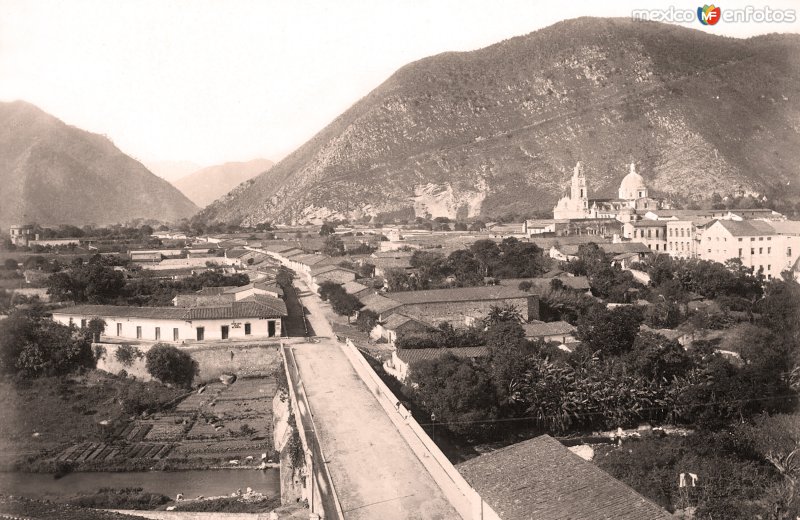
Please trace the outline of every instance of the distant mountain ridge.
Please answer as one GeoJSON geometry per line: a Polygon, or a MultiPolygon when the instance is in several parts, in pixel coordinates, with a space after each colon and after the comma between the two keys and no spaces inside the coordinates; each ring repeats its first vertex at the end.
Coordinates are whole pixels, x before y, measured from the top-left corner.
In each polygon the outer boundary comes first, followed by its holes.
{"type": "Polygon", "coordinates": [[[201,169],[172,182],[172,184],[198,206],[202,208],[230,191],[240,184],[268,170],[274,163],[266,159],[256,159],[246,162],[230,162],[201,169]]]}
{"type": "Polygon", "coordinates": [[[162,160],[160,161],[147,161],[143,163],[152,173],[172,183],[177,180],[203,168],[202,166],[193,162],[189,161],[162,160]]]}
{"type": "Polygon", "coordinates": [[[202,211],[201,218],[250,224],[268,220],[298,222],[367,215],[491,216],[549,210],[561,195],[576,161],[583,161],[592,197],[612,196],[632,160],[654,194],[684,200],[705,198],[738,188],[769,195],[799,192],[800,170],[800,35],[768,35],[742,40],[717,36],[678,26],[626,19],[576,18],[472,52],[440,54],[403,67],[267,173],[241,185],[202,211]]]}
{"type": "Polygon", "coordinates": [[[12,224],[36,222],[43,225],[120,223],[139,218],[173,221],[192,216],[198,207],[166,181],[155,176],[141,164],[123,153],[107,138],[70,126],[27,102],[18,101],[9,103],[0,103],[0,224],[5,228],[12,224]]]}

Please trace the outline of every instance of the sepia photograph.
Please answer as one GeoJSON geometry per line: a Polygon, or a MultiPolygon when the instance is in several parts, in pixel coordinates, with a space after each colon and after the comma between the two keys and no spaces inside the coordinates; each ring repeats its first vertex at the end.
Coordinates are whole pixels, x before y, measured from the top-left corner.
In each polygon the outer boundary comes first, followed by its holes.
{"type": "Polygon", "coordinates": [[[720,5],[682,0],[293,0],[0,0],[0,520],[800,520],[800,1],[725,0],[720,5]]]}

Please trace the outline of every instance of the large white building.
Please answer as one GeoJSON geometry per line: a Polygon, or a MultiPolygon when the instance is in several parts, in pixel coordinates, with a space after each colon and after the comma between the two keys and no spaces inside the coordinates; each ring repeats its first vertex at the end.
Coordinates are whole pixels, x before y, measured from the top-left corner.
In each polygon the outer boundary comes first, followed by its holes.
{"type": "Polygon", "coordinates": [[[697,256],[702,259],[723,263],[732,258],[739,258],[743,265],[752,269],[756,273],[761,273],[768,279],[779,277],[783,271],[791,270],[798,261],[800,254],[800,222],[790,221],[767,222],[760,220],[717,220],[711,224],[702,232],[697,245],[697,256]]]}
{"type": "Polygon", "coordinates": [[[578,162],[575,167],[567,194],[558,201],[553,211],[553,219],[583,219],[614,218],[624,222],[636,219],[637,212],[658,209],[659,205],[658,201],[649,197],[649,192],[642,176],[636,172],[635,165],[631,163],[629,172],[623,179],[618,190],[618,198],[604,199],[589,199],[587,182],[582,163],[578,162]]]}
{"type": "Polygon", "coordinates": [[[288,315],[283,300],[260,295],[249,301],[237,301],[221,305],[184,308],[176,307],[138,307],[103,305],[81,305],[53,311],[53,320],[62,324],[83,327],[92,319],[98,317],[106,322],[104,337],[156,342],[178,343],[223,340],[268,338],[282,336],[282,319],[288,315]]]}

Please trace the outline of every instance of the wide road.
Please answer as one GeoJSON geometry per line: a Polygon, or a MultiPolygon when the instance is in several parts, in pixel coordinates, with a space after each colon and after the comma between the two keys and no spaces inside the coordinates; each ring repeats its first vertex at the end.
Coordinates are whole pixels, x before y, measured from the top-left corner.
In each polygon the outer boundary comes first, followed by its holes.
{"type": "Polygon", "coordinates": [[[309,292],[304,283],[298,279],[301,301],[308,311],[308,321],[317,335],[318,343],[292,343],[292,348],[311,408],[317,432],[342,509],[346,519],[398,519],[460,519],[458,515],[366,386],[358,376],[336,341],[319,297],[309,292]]]}

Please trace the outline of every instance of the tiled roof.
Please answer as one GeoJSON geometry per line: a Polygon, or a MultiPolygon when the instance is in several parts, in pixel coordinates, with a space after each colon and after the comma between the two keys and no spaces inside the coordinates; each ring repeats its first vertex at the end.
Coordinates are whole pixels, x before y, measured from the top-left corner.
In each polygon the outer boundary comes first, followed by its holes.
{"type": "Polygon", "coordinates": [[[378,314],[381,314],[391,309],[398,308],[401,304],[396,301],[377,294],[370,294],[360,298],[360,300],[366,310],[370,310],[378,314]]]}
{"type": "Polygon", "coordinates": [[[409,323],[414,323],[425,329],[433,329],[434,327],[424,322],[402,314],[397,313],[391,315],[385,322],[383,327],[389,330],[395,330],[409,323]]]}
{"type": "Polygon", "coordinates": [[[501,279],[499,283],[505,286],[517,288],[521,282],[530,282],[532,285],[532,292],[539,293],[550,288],[553,280],[559,280],[564,286],[578,290],[590,290],[590,284],[588,278],[584,276],[558,276],[550,278],[527,278],[501,279]]]}
{"type": "Polygon", "coordinates": [[[557,321],[555,322],[534,322],[522,324],[525,332],[525,337],[539,337],[555,335],[566,335],[571,334],[577,329],[572,325],[563,321],[557,321]]]}
{"type": "Polygon", "coordinates": [[[169,307],[139,307],[104,305],[81,305],[54,310],[53,315],[81,316],[126,317],[153,319],[171,319],[184,320],[187,313],[187,308],[169,307]]]}
{"type": "Polygon", "coordinates": [[[571,452],[552,437],[543,435],[472,459],[458,465],[457,469],[502,520],[668,520],[674,517],[623,483],[571,452]]]}
{"type": "Polygon", "coordinates": [[[788,220],[784,221],[774,221],[769,223],[776,233],[783,235],[800,235],[800,221],[795,221],[788,220]]]}
{"type": "Polygon", "coordinates": [[[775,229],[768,223],[763,221],[753,220],[738,221],[730,220],[718,220],[717,222],[729,232],[732,236],[748,236],[771,235],[775,235],[775,229]]]}
{"type": "Polygon", "coordinates": [[[383,269],[398,268],[405,269],[411,267],[410,261],[410,257],[403,257],[399,258],[370,258],[367,262],[379,268],[383,269]]]}
{"type": "Polygon", "coordinates": [[[312,276],[314,276],[326,273],[333,271],[342,271],[356,274],[353,270],[343,267],[337,265],[333,265],[327,264],[328,265],[316,266],[312,267],[311,272],[312,276]]]}
{"type": "Polygon", "coordinates": [[[641,227],[666,227],[669,221],[665,220],[654,220],[647,219],[629,223],[634,227],[640,228],[641,227]]]}
{"type": "Polygon", "coordinates": [[[91,316],[124,317],[151,319],[186,320],[205,319],[250,318],[275,318],[288,315],[283,301],[266,295],[256,295],[261,298],[252,297],[238,302],[233,302],[227,305],[221,304],[210,306],[184,308],[180,307],[138,307],[103,305],[85,305],[70,307],[53,311],[53,314],[72,316],[91,316]]]}
{"type": "Polygon", "coordinates": [[[438,359],[448,354],[451,354],[461,358],[473,358],[486,357],[490,354],[488,347],[482,346],[476,347],[442,348],[406,349],[396,349],[397,357],[408,364],[425,360],[433,360],[438,359]]]}
{"type": "Polygon", "coordinates": [[[221,286],[219,287],[205,287],[197,291],[196,290],[196,294],[201,295],[219,295],[239,288],[236,286],[221,286]]]}
{"type": "Polygon", "coordinates": [[[371,254],[372,258],[410,258],[413,254],[413,252],[405,251],[378,251],[371,254]]]}
{"type": "Polygon", "coordinates": [[[389,298],[403,304],[411,304],[441,302],[474,301],[499,300],[514,298],[526,298],[532,295],[516,288],[499,285],[494,286],[471,287],[459,288],[396,292],[388,294],[389,298]]]}
{"type": "Polygon", "coordinates": [[[366,290],[370,290],[370,288],[355,281],[349,281],[342,284],[342,288],[349,294],[357,294],[361,292],[366,290]]]}

